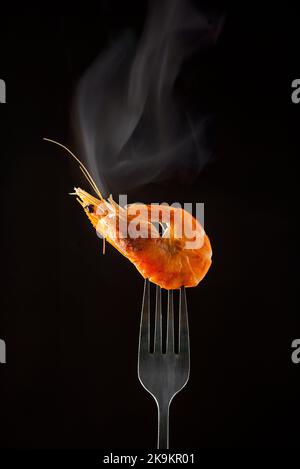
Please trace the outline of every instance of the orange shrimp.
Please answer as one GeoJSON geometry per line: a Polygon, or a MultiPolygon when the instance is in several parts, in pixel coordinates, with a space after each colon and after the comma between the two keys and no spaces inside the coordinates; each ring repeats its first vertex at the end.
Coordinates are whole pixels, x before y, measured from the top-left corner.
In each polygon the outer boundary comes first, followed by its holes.
{"type": "Polygon", "coordinates": [[[162,205],[154,205],[132,204],[124,208],[118,205],[111,197],[104,199],[91,176],[79,159],[64,146],[52,140],[46,139],[63,147],[79,162],[81,169],[96,193],[98,197],[93,196],[80,188],[74,188],[74,194],[98,234],[103,237],[103,242],[107,241],[132,262],[143,277],[167,290],[180,288],[181,286],[194,287],[203,279],[210,267],[212,252],[209,239],[200,223],[188,212],[178,207],[162,205]],[[160,234],[157,224],[165,227],[164,232],[160,234]]]}

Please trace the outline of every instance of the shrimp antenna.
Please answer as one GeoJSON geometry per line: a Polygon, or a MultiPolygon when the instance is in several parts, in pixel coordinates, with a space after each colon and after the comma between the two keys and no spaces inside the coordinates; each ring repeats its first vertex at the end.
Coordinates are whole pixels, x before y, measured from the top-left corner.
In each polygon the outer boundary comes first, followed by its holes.
{"type": "Polygon", "coordinates": [[[79,166],[85,177],[88,181],[91,186],[94,190],[96,194],[100,197],[101,200],[103,200],[102,194],[101,193],[92,177],[87,169],[84,165],[67,147],[60,143],[54,140],[47,138],[43,138],[43,140],[53,143],[61,147],[67,151],[79,164],[79,166]]]}

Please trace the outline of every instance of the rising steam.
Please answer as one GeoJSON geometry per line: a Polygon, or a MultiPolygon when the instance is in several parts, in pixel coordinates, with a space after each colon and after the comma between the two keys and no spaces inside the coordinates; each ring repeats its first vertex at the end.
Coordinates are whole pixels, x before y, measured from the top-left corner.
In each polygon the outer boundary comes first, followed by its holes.
{"type": "Polygon", "coordinates": [[[184,0],[172,0],[158,1],[152,0],[149,4],[149,12],[144,31],[139,43],[135,40],[132,34],[126,33],[92,64],[80,81],[75,101],[75,110],[77,125],[77,130],[90,171],[99,186],[105,191],[126,192],[135,187],[161,179],[171,171],[189,168],[196,174],[208,160],[208,153],[203,144],[203,137],[205,130],[205,119],[197,123],[193,122],[186,112],[179,112],[173,96],[174,84],[182,62],[197,46],[215,42],[220,30],[220,20],[209,23],[206,17],[184,0]]]}

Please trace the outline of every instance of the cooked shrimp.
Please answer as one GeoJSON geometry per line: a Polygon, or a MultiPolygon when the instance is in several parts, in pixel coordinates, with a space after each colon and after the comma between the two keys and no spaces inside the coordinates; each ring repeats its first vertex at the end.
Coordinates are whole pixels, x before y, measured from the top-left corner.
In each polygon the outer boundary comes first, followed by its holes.
{"type": "Polygon", "coordinates": [[[211,264],[212,251],[209,239],[200,223],[188,212],[181,208],[163,205],[154,205],[132,204],[124,208],[118,205],[112,198],[104,199],[92,178],[84,166],[68,149],[64,147],[78,161],[83,172],[98,196],[95,197],[80,188],[74,188],[74,194],[96,231],[100,235],[133,263],[143,277],[167,290],[180,288],[181,286],[194,287],[204,278],[211,264]],[[157,227],[159,224],[164,226],[164,231],[161,235],[157,227]]]}

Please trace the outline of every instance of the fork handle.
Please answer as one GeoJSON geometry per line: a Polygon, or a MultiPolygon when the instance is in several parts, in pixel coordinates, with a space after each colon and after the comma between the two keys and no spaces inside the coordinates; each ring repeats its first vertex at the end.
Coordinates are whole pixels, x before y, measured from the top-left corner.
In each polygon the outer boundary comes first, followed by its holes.
{"type": "Polygon", "coordinates": [[[169,404],[165,404],[161,405],[158,404],[158,435],[157,448],[160,449],[169,449],[169,404]]]}

